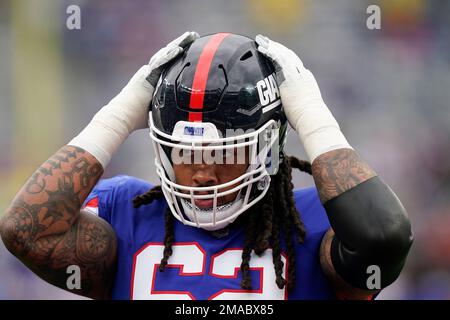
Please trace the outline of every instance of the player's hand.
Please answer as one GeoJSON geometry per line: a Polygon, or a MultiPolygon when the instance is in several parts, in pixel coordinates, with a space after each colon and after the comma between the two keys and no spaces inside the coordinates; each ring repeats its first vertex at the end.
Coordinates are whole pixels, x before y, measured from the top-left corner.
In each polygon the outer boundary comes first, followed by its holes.
{"type": "Polygon", "coordinates": [[[166,46],[162,48],[155,54],[151,58],[148,64],[141,67],[136,73],[125,87],[109,104],[119,105],[123,112],[127,112],[128,125],[131,132],[138,129],[148,128],[148,110],[156,85],[163,70],[166,65],[180,54],[182,53],[185,47],[197,39],[200,35],[196,32],[186,32],[171,42],[166,46]]]}
{"type": "Polygon", "coordinates": [[[291,126],[296,130],[308,156],[311,162],[318,156],[329,151],[340,148],[351,148],[346,139],[341,132],[338,124],[323,100],[316,79],[310,71],[306,69],[298,56],[291,50],[281,44],[271,40],[265,36],[257,35],[255,40],[258,45],[258,50],[270,60],[274,64],[277,81],[279,88],[284,112],[291,126]]]}
{"type": "Polygon", "coordinates": [[[299,121],[306,108],[313,108],[325,104],[323,100],[317,83],[314,76],[309,70],[305,68],[302,61],[294,52],[278,42],[273,41],[266,37],[261,35],[257,35],[255,40],[258,45],[258,50],[270,60],[274,64],[277,82],[279,87],[281,97],[284,110],[289,122],[294,129],[298,131],[299,121]]]}
{"type": "Polygon", "coordinates": [[[200,37],[197,32],[186,32],[176,39],[160,50],[152,57],[147,65],[141,67],[117,96],[116,96],[94,116],[91,121],[80,134],[70,141],[69,145],[75,146],[87,151],[99,161],[103,168],[106,168],[112,157],[119,147],[132,132],[138,129],[148,128],[149,109],[150,103],[158,80],[165,65],[171,61],[181,53],[185,47],[200,37]]]}
{"type": "Polygon", "coordinates": [[[186,32],[182,35],[171,42],[165,47],[159,50],[150,60],[148,66],[148,74],[146,78],[153,88],[155,87],[157,83],[163,69],[165,65],[171,61],[181,53],[184,49],[187,46],[200,37],[197,32],[190,31],[192,32],[186,32]]]}

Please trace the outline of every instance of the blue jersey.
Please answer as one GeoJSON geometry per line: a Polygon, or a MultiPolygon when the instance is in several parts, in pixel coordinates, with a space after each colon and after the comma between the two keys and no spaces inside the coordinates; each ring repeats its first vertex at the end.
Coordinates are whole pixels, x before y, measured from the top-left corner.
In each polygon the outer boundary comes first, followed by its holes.
{"type": "MultiPolygon", "coordinates": [[[[242,290],[240,286],[241,278],[240,265],[245,233],[242,227],[231,228],[228,235],[218,238],[205,230],[184,225],[175,219],[174,228],[175,240],[173,244],[173,252],[164,271],[160,272],[158,268],[163,255],[165,228],[165,213],[167,206],[165,199],[156,200],[152,203],[136,209],[131,202],[133,198],[148,191],[152,186],[147,182],[130,176],[117,176],[113,178],[100,180],[86,200],[85,208],[97,214],[108,222],[116,232],[118,243],[118,260],[112,295],[113,299],[258,299],[266,300],[283,299],[335,299],[335,295],[331,286],[321,268],[319,258],[319,250],[322,238],[330,226],[327,216],[319,200],[316,187],[294,191],[296,205],[307,231],[304,243],[296,245],[296,282],[293,290],[279,289],[276,284],[271,249],[267,249],[261,257],[253,253],[250,263],[252,290],[242,290]]],[[[283,252],[282,259],[288,267],[287,255],[283,252]]],[[[283,271],[286,278],[286,266],[283,271]]]]}

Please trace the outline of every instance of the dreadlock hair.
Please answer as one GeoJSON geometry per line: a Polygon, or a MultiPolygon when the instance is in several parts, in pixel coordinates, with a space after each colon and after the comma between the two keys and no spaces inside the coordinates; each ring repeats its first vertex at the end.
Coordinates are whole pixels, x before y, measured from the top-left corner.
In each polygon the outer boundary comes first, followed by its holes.
{"type": "MultiPolygon", "coordinates": [[[[311,165],[308,161],[300,160],[292,156],[285,156],[280,164],[278,173],[272,177],[269,189],[264,197],[256,204],[238,217],[235,223],[243,223],[245,227],[245,238],[240,269],[242,273],[241,289],[251,290],[250,263],[252,250],[256,255],[260,256],[271,246],[277,286],[282,290],[286,285],[289,292],[294,286],[296,277],[295,242],[303,243],[306,233],[304,225],[299,216],[293,196],[292,167],[312,175],[311,165]],[[284,241],[286,248],[287,260],[289,264],[287,279],[283,278],[282,272],[284,264],[281,258],[281,234],[284,234],[284,241]]],[[[172,253],[172,245],[175,239],[173,226],[174,218],[168,207],[165,213],[165,227],[164,250],[159,269],[163,272],[172,253]]],[[[164,197],[161,186],[156,186],[145,193],[134,198],[132,203],[136,208],[164,197]]]]}

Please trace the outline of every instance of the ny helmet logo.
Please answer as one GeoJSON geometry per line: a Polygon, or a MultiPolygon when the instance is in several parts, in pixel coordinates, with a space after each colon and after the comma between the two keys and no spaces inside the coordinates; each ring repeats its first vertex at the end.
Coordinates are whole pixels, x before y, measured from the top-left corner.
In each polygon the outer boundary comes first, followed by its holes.
{"type": "Polygon", "coordinates": [[[272,74],[262,80],[258,81],[256,85],[261,105],[263,107],[262,112],[264,113],[269,111],[273,109],[281,104],[280,93],[273,74],[272,74]]]}

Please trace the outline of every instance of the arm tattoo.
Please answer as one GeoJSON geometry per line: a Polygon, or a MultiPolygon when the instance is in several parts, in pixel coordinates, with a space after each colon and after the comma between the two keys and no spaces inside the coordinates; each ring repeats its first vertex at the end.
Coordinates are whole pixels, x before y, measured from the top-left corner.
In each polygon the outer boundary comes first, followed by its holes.
{"type": "MultiPolygon", "coordinates": [[[[369,165],[361,159],[355,151],[351,149],[337,149],[321,155],[315,159],[312,165],[313,176],[318,190],[321,201],[323,203],[336,197],[348,190],[369,179],[377,175],[375,171],[371,169],[369,165]]],[[[327,277],[330,281],[339,299],[369,299],[376,291],[361,290],[350,285],[343,279],[339,275],[334,268],[331,258],[331,244],[334,237],[334,231],[330,228],[323,238],[320,250],[320,259],[322,268],[327,277]]]]}
{"type": "Polygon", "coordinates": [[[369,179],[377,175],[375,171],[371,169],[369,165],[363,161],[355,151],[351,149],[337,149],[321,155],[315,159],[312,165],[312,169],[313,177],[317,187],[321,201],[324,203],[329,200],[336,197],[344,192],[369,179]]]}
{"type": "Polygon", "coordinates": [[[80,212],[82,204],[103,173],[103,169],[99,162],[91,155],[82,149],[66,145],[42,165],[31,177],[17,195],[8,209],[0,224],[0,232],[6,247],[34,272],[47,281],[57,286],[67,290],[66,281],[69,276],[66,272],[68,265],[76,265],[80,267],[81,273],[81,289],[68,290],[75,293],[95,298],[106,298],[109,291],[115,265],[116,249],[116,240],[114,232],[109,224],[100,218],[88,213],[80,212]]]}

